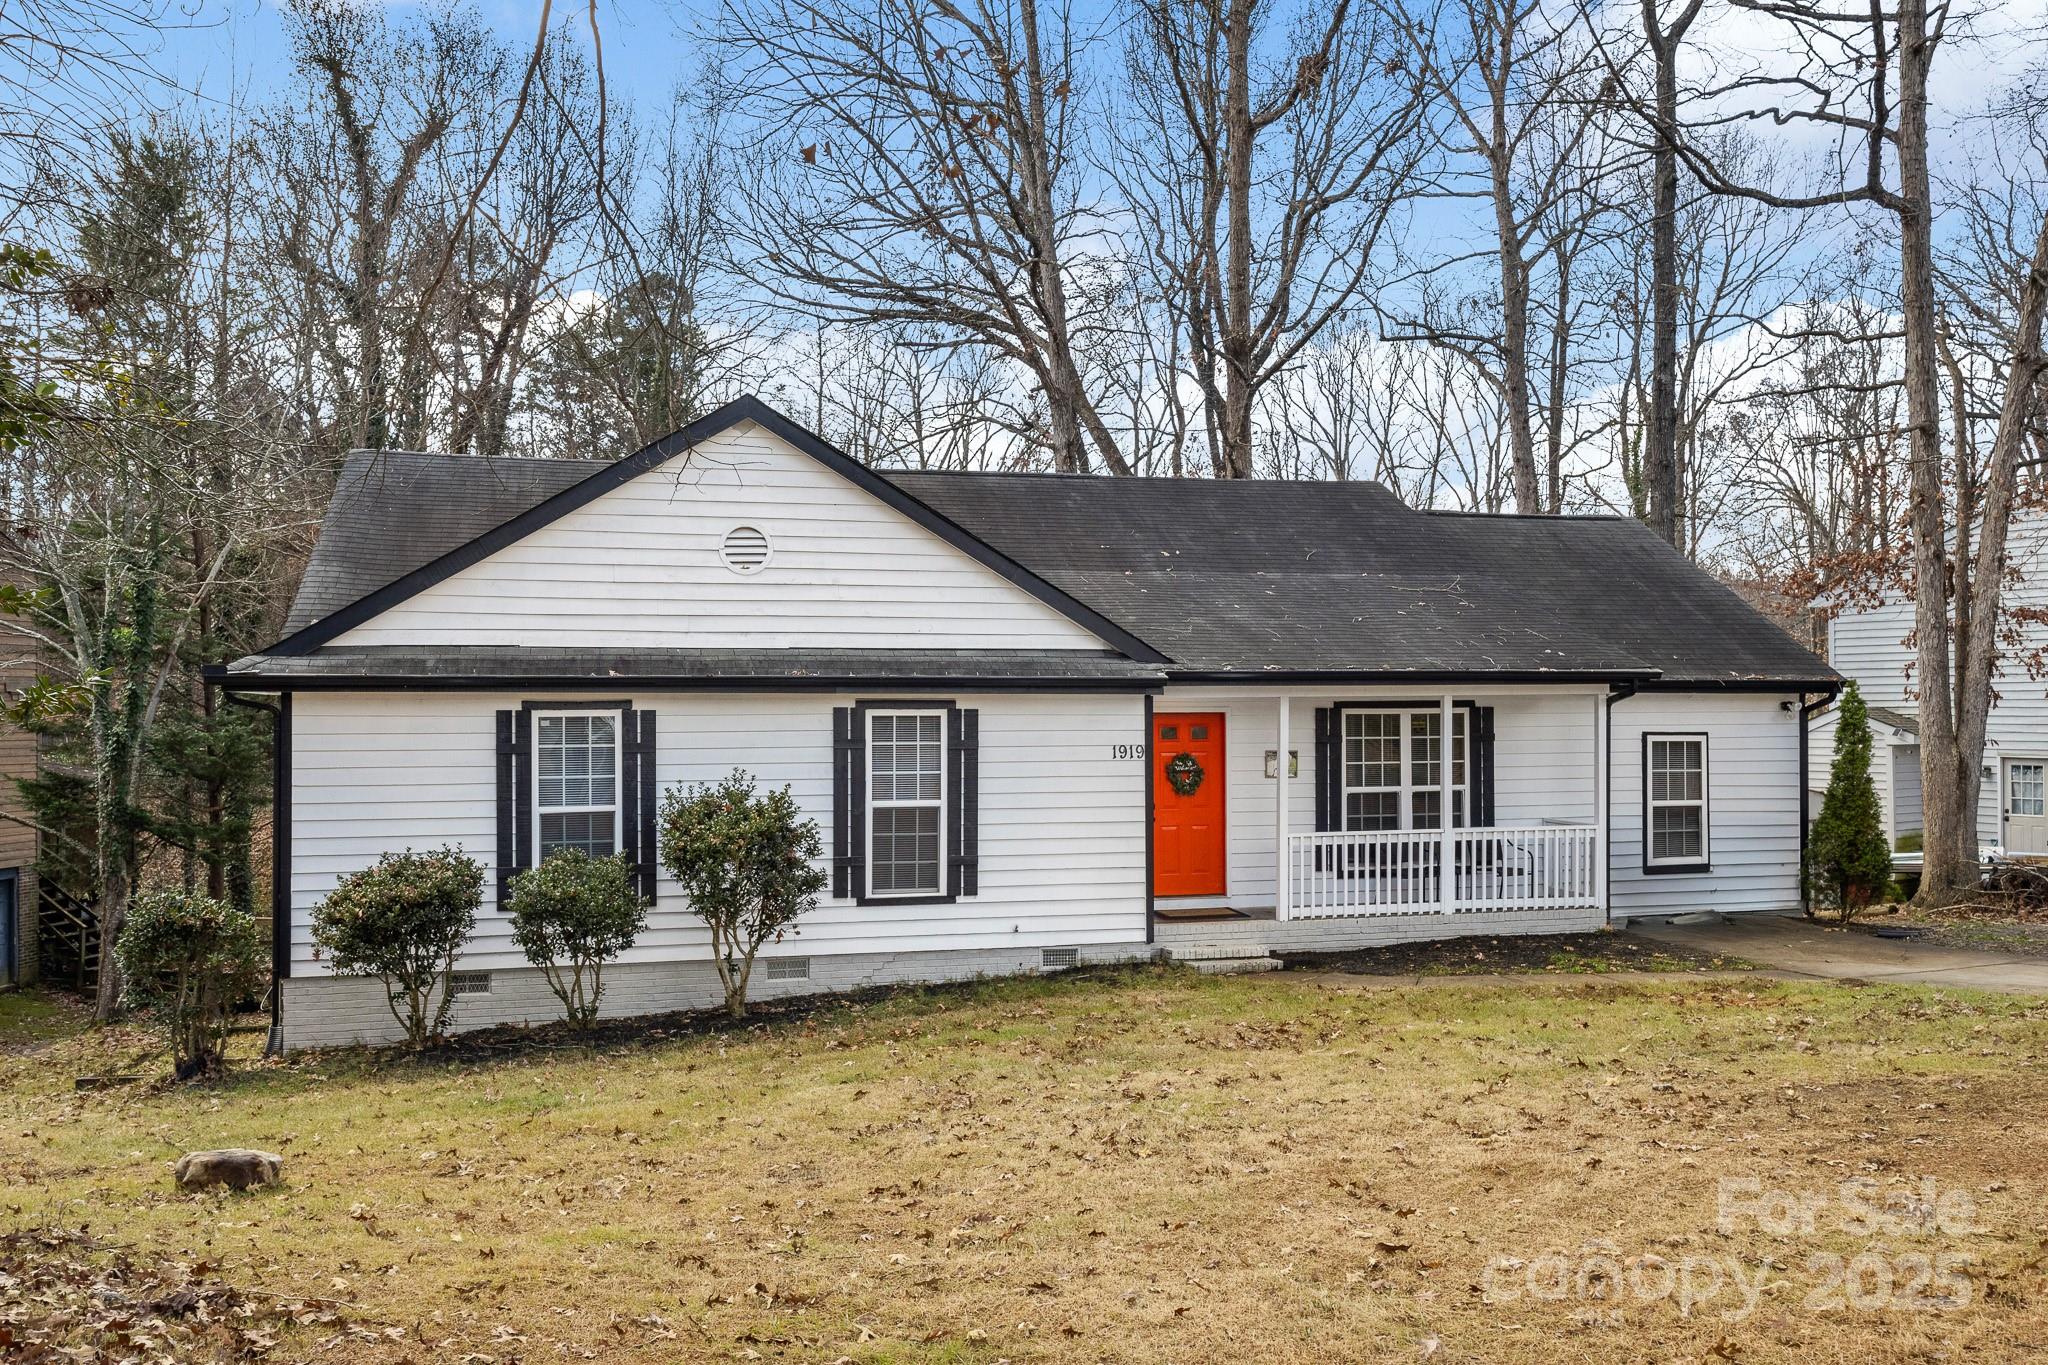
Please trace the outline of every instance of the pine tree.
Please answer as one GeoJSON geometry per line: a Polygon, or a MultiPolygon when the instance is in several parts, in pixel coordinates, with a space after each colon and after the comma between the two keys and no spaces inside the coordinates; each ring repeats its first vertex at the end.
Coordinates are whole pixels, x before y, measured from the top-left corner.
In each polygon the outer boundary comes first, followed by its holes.
{"type": "Polygon", "coordinates": [[[1828,786],[1819,816],[1810,834],[1807,859],[1807,888],[1812,904],[1836,909],[1845,920],[1880,897],[1890,877],[1891,857],[1871,772],[1872,741],[1867,708],[1854,681],[1846,684],[1835,731],[1835,752],[1828,786]]]}

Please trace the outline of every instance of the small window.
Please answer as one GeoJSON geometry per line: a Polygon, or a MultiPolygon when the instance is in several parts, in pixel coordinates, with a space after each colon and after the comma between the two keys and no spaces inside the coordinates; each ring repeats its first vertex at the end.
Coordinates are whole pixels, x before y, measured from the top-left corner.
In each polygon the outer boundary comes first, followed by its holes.
{"type": "Polygon", "coordinates": [[[491,973],[484,971],[458,971],[449,974],[449,993],[450,997],[473,996],[483,996],[491,994],[491,973]]]}
{"type": "Polygon", "coordinates": [[[811,959],[807,957],[768,958],[766,965],[766,980],[771,981],[808,981],[811,977],[811,959]]]}
{"type": "Polygon", "coordinates": [[[1190,729],[1190,736],[1192,741],[1202,741],[1207,739],[1209,727],[1205,725],[1192,725],[1190,729]]]}
{"type": "Polygon", "coordinates": [[[739,526],[729,531],[721,544],[720,557],[726,567],[736,573],[748,575],[758,572],[769,563],[773,552],[772,543],[765,532],[750,526],[739,526]]]}
{"type": "Polygon", "coordinates": [[[942,890],[945,773],[944,712],[875,712],[868,713],[868,783],[869,895],[878,897],[940,894],[942,890]]]}
{"type": "Polygon", "coordinates": [[[617,852],[619,786],[618,713],[588,711],[535,714],[535,809],[537,821],[536,849],[539,861],[562,849],[576,849],[598,858],[617,852]]]}
{"type": "Polygon", "coordinates": [[[1651,734],[1645,736],[1645,867],[1650,868],[1704,868],[1709,861],[1707,736],[1651,734]]]}

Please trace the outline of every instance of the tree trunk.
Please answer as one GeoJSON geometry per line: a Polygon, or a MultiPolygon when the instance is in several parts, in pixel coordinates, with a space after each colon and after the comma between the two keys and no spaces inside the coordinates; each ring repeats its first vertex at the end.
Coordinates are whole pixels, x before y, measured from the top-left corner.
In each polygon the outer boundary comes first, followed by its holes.
{"type": "Polygon", "coordinates": [[[1252,284],[1252,160],[1254,133],[1249,72],[1253,0],[1229,0],[1225,31],[1226,75],[1223,109],[1226,252],[1224,297],[1219,301],[1222,314],[1223,389],[1220,474],[1233,478],[1249,478],[1253,468],[1251,409],[1255,391],[1251,306],[1252,284]]]}
{"type": "Polygon", "coordinates": [[[1980,756],[1966,755],[1957,740],[1950,650],[1949,571],[1945,526],[1931,188],[1928,163],[1927,85],[1932,52],[1925,0],[1902,0],[1898,13],[1899,80],[1898,151],[1900,174],[1897,210],[1900,234],[1905,389],[1908,425],[1909,521],[1912,533],[1917,649],[1918,713],[1922,744],[1924,861],[1919,899],[1928,905],[1952,902],[1975,888],[1977,877],[1976,814],[1980,756]]]}
{"type": "Polygon", "coordinates": [[[1648,525],[1667,542],[1678,546],[1677,384],[1676,377],[1680,295],[1677,254],[1677,216],[1678,158],[1672,134],[1678,119],[1676,44],[1691,16],[1684,15],[1668,36],[1661,31],[1653,0],[1644,0],[1645,29],[1656,64],[1655,94],[1658,135],[1653,160],[1652,277],[1652,345],[1649,408],[1643,463],[1648,525]]]}

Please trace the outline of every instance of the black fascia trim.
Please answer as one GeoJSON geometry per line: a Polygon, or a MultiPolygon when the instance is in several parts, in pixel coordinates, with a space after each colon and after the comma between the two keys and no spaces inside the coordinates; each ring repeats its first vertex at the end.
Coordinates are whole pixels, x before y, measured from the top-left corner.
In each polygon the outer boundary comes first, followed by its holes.
{"type": "Polygon", "coordinates": [[[1168,666],[1168,684],[1218,683],[1249,684],[1459,685],[1472,687],[1508,684],[1550,683],[1563,684],[1633,682],[1644,684],[1660,675],[1659,670],[1551,670],[1484,672],[1465,670],[1425,671],[1321,670],[1273,670],[1254,668],[1231,670],[1180,669],[1168,666]]]}
{"type": "Polygon", "coordinates": [[[1842,690],[1844,682],[1841,678],[1827,679],[1815,677],[1780,679],[1712,680],[1677,680],[1661,677],[1640,683],[1640,690],[1666,692],[1713,692],[1822,693],[1831,698],[1842,690]]]}
{"type": "Polygon", "coordinates": [[[752,421],[1013,583],[1058,612],[1141,662],[1165,663],[1168,656],[1031,571],[773,409],[756,396],[738,397],[630,456],[604,467],[563,491],[421,567],[310,624],[261,652],[299,656],[551,523],[659,465],[744,422],[752,421]]]}
{"type": "MultiPolygon", "coordinates": [[[[940,694],[1003,692],[1158,692],[1164,685],[1162,678],[1052,679],[1034,677],[961,680],[866,677],[683,678],[652,676],[630,679],[637,692],[730,692],[785,691],[842,693],[876,689],[916,689],[940,694]]],[[[588,690],[593,684],[592,678],[470,674],[437,676],[401,675],[329,676],[308,675],[222,674],[219,683],[248,691],[511,691],[588,690]]]]}
{"type": "Polygon", "coordinates": [[[633,701],[616,699],[598,700],[551,699],[546,701],[528,700],[522,702],[521,709],[526,711],[547,710],[562,710],[623,711],[633,709],[633,701]]]}

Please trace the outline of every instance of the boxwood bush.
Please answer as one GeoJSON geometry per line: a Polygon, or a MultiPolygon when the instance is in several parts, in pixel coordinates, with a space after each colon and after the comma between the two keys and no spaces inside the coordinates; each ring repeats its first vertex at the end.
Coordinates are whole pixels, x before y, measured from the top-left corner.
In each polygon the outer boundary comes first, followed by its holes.
{"type": "Polygon", "coordinates": [[[602,968],[632,945],[646,922],[647,905],[634,887],[634,867],[624,856],[594,858],[579,850],[565,848],[550,855],[539,866],[512,877],[507,901],[514,937],[529,961],[541,969],[573,1027],[586,1028],[596,1020],[603,990],[602,968]]]}
{"type": "Polygon", "coordinates": [[[347,875],[314,911],[313,940],[338,975],[380,977],[390,1008],[415,1050],[444,1033],[451,1006],[449,978],[455,958],[471,934],[482,897],[484,871],[479,863],[455,848],[384,855],[375,866],[347,875]]]}

